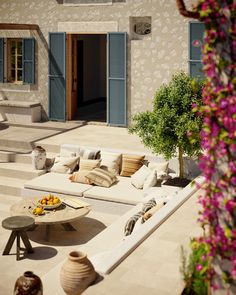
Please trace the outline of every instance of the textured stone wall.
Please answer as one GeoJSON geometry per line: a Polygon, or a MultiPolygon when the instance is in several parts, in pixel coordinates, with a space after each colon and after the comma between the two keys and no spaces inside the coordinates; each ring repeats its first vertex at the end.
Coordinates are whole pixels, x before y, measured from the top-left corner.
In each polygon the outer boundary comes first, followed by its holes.
{"type": "Polygon", "coordinates": [[[167,82],[173,73],[179,70],[188,70],[188,21],[179,15],[175,4],[175,0],[126,0],[126,2],[117,2],[112,5],[80,6],[64,6],[60,0],[14,0],[8,1],[4,0],[0,0],[0,23],[27,23],[38,24],[40,28],[40,32],[34,31],[0,31],[0,37],[24,37],[33,36],[37,39],[36,54],[36,84],[32,86],[23,85],[19,86],[7,84],[0,84],[0,97],[11,99],[28,100],[39,100],[42,104],[46,115],[48,108],[48,59],[47,44],[49,32],[57,32],[60,23],[73,22],[116,22],[118,31],[126,31],[131,36],[130,32],[131,28],[130,23],[132,17],[150,16],[152,20],[152,32],[138,40],[130,37],[128,43],[128,109],[129,117],[138,111],[149,110],[152,106],[152,99],[157,89],[163,82],[167,82]]]}

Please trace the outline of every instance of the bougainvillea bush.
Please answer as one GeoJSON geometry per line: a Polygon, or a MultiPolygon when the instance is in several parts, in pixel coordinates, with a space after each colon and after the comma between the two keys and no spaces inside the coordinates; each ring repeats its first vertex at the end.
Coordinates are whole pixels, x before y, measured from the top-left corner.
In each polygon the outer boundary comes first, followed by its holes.
{"type": "Polygon", "coordinates": [[[236,294],[235,288],[236,284],[236,2],[232,0],[199,0],[196,9],[200,19],[205,25],[205,44],[203,47],[203,56],[204,72],[207,79],[206,85],[203,91],[203,96],[204,106],[200,110],[205,117],[201,136],[202,147],[205,151],[204,155],[201,159],[200,165],[206,180],[203,187],[204,191],[200,199],[202,206],[202,210],[200,216],[200,221],[203,227],[209,231],[202,241],[209,246],[209,255],[208,278],[212,287],[208,292],[214,292],[218,289],[224,289],[225,292],[219,294],[236,294]]]}

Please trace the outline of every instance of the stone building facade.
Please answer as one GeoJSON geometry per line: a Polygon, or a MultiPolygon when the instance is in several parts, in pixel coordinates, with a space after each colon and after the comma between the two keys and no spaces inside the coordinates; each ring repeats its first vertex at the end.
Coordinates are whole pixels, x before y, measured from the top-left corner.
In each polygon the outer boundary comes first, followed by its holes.
{"type": "MultiPolygon", "coordinates": [[[[49,68],[49,59],[48,55],[49,45],[49,33],[62,32],[72,35],[76,35],[77,40],[84,42],[82,59],[87,57],[86,38],[93,38],[89,51],[95,51],[89,56],[90,63],[97,53],[97,42],[103,42],[101,38],[97,40],[95,35],[102,35],[107,43],[107,32],[127,32],[126,55],[127,59],[126,78],[126,121],[125,125],[129,124],[131,116],[140,111],[152,109],[152,102],[155,92],[161,84],[169,81],[173,73],[181,70],[188,71],[189,55],[189,20],[179,15],[176,7],[175,0],[115,0],[98,0],[94,1],[76,0],[14,0],[8,1],[0,0],[0,24],[10,23],[15,24],[37,24],[39,29],[9,29],[0,27],[0,38],[5,40],[17,38],[18,39],[30,37],[35,39],[35,46],[34,83],[29,84],[21,83],[12,83],[7,80],[7,66],[4,70],[4,83],[0,83],[0,99],[24,101],[39,101],[42,106],[42,119],[50,118],[49,111],[50,90],[48,80],[49,68]]],[[[86,84],[83,80],[83,95],[98,86],[92,83],[103,84],[103,94],[96,95],[107,98],[109,89],[107,83],[108,75],[103,68],[98,76],[93,78],[93,82],[86,84]],[[97,83],[103,75],[104,80],[97,83]]],[[[108,49],[103,49],[106,51],[101,52],[99,62],[108,64],[108,49]]],[[[97,68],[95,59],[89,67],[93,73],[97,68]]],[[[95,101],[96,94],[91,96],[84,105],[88,105],[88,100],[95,101]]],[[[86,65],[83,66],[81,77],[85,78],[86,65]]],[[[77,119],[74,115],[68,116],[64,119],[77,119]]],[[[66,52],[66,62],[70,53],[66,52]]],[[[70,69],[73,69],[73,60],[69,60],[72,64],[70,69]]],[[[76,55],[80,54],[76,46],[76,55]]],[[[7,63],[5,54],[3,63],[7,63]]],[[[104,118],[105,122],[109,123],[108,118],[104,118]]],[[[79,64],[80,57],[75,61],[79,64]]],[[[109,103],[106,99],[106,109],[109,103]]],[[[76,71],[80,68],[77,64],[76,71]]],[[[115,106],[112,112],[116,111],[115,106]]],[[[76,96],[78,98],[78,88],[76,96]]]]}

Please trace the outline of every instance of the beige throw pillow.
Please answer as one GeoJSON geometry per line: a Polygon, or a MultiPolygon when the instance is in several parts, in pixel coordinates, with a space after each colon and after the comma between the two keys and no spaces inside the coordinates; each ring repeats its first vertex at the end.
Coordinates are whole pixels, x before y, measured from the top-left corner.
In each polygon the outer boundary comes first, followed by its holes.
{"type": "Polygon", "coordinates": [[[142,189],[145,182],[145,181],[148,177],[152,171],[152,170],[147,167],[148,166],[143,165],[141,168],[132,175],[131,176],[131,184],[137,188],[138,189],[142,189]]]}
{"type": "Polygon", "coordinates": [[[158,163],[154,162],[149,162],[148,164],[148,168],[152,169],[150,170],[154,170],[158,173],[157,174],[161,172],[163,172],[167,173],[168,171],[168,167],[169,163],[167,162],[158,163]]]}
{"type": "Polygon", "coordinates": [[[117,180],[116,176],[112,173],[108,171],[106,171],[100,168],[95,168],[94,170],[90,171],[90,172],[86,177],[90,182],[91,183],[100,186],[106,187],[110,187],[113,183],[117,181],[117,180]]]}
{"type": "Polygon", "coordinates": [[[123,154],[122,157],[121,173],[119,174],[122,176],[130,176],[136,172],[136,171],[140,169],[143,164],[143,159],[144,161],[145,156],[135,155],[127,154],[123,154]]]}
{"type": "Polygon", "coordinates": [[[57,156],[55,159],[54,164],[51,169],[52,172],[61,173],[72,173],[76,167],[78,163],[79,159],[79,157],[63,157],[57,156]]]}
{"type": "Polygon", "coordinates": [[[91,184],[91,183],[88,178],[85,177],[90,173],[90,170],[80,170],[76,172],[75,172],[71,175],[70,175],[69,179],[73,182],[75,182],[87,184],[91,184]]]}
{"type": "Polygon", "coordinates": [[[145,190],[156,185],[157,183],[157,172],[154,170],[152,171],[151,172],[145,180],[143,184],[143,189],[145,190]]]}
{"type": "Polygon", "coordinates": [[[121,154],[118,153],[114,153],[101,151],[101,168],[106,170],[110,171],[116,175],[118,175],[120,171],[121,158],[121,154]]]}
{"type": "Polygon", "coordinates": [[[79,170],[87,170],[91,171],[96,168],[100,167],[101,159],[94,160],[90,159],[80,159],[79,168],[79,170]]]}

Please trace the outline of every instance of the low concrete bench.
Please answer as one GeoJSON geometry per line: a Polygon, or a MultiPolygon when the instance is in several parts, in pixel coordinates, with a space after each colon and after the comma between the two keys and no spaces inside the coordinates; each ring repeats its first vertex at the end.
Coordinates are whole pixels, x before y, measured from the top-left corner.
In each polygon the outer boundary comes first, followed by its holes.
{"type": "Polygon", "coordinates": [[[39,102],[34,102],[11,100],[4,100],[0,101],[0,120],[4,121],[7,120],[10,122],[15,123],[26,123],[39,122],[41,119],[41,106],[39,102]]]}

